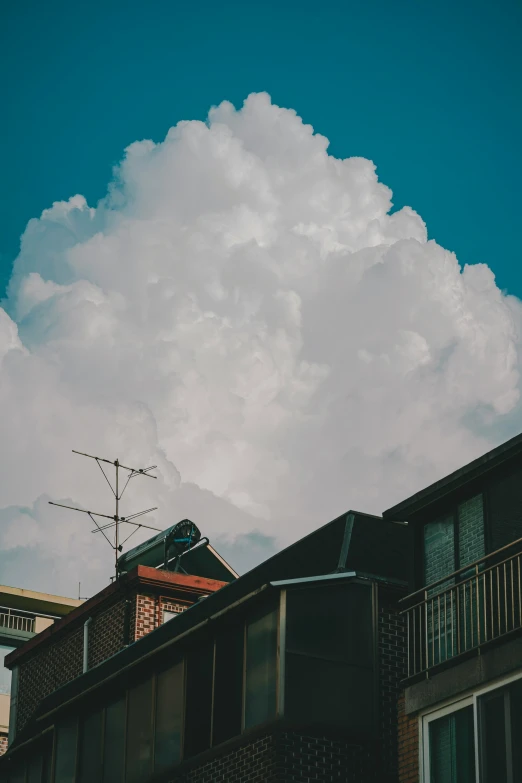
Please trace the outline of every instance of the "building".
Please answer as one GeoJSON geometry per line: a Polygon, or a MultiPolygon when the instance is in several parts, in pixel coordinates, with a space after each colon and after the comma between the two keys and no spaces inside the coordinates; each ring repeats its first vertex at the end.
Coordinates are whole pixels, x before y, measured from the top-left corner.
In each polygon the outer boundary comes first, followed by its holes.
{"type": "Polygon", "coordinates": [[[5,658],[13,674],[12,743],[0,763],[0,782],[16,783],[372,783],[522,783],[522,434],[376,517],[351,511],[328,523],[239,578],[210,546],[200,546],[186,555],[183,572],[168,559],[167,531],[121,557],[119,580],[5,658]]]}
{"type": "Polygon", "coordinates": [[[515,783],[522,781],[522,573],[522,436],[517,437],[384,513],[384,518],[408,521],[414,552],[410,582],[410,593],[402,603],[406,625],[407,661],[405,688],[399,707],[399,759],[401,783],[515,783]]]}
{"type": "Polygon", "coordinates": [[[68,614],[71,610],[80,605],[81,601],[14,587],[0,586],[0,755],[6,751],[8,742],[11,693],[11,671],[3,665],[5,657],[37,635],[56,621],[68,614]]]}
{"type": "Polygon", "coordinates": [[[157,538],[123,560],[126,571],[117,581],[6,660],[18,674],[16,736],[0,764],[0,779],[14,783],[66,783],[171,781],[177,783],[216,783],[310,781],[329,783],[335,781],[395,783],[397,774],[396,707],[405,664],[405,642],[394,644],[402,628],[397,601],[407,593],[408,526],[349,511],[239,578],[229,571],[228,580],[209,579],[205,561],[190,569],[207,572],[190,575],[154,567],[157,538]],[[162,623],[168,610],[175,616],[162,623]]]}

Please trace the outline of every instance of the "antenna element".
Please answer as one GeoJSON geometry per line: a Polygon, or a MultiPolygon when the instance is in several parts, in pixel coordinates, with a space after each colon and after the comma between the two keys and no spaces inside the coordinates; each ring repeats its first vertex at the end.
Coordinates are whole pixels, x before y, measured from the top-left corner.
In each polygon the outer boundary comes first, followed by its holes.
{"type": "Polygon", "coordinates": [[[115,553],[115,562],[116,578],[118,578],[118,570],[117,565],[118,553],[122,551],[123,544],[140,528],[145,528],[161,532],[160,529],[141,523],[133,522],[134,519],[157,509],[156,507],[135,513],[125,517],[119,515],[119,503],[130,480],[138,475],[156,479],[157,477],[149,472],[155,469],[156,465],[145,468],[136,469],[121,464],[118,459],[113,461],[74,450],[71,451],[76,454],[88,457],[96,461],[106,480],[115,498],[115,512],[113,516],[49,501],[50,504],[88,514],[95,525],[95,529],[90,532],[94,533],[101,532],[115,553]],[[114,488],[101,464],[106,463],[115,467],[115,486],[114,488]],[[120,541],[120,524],[128,524],[134,526],[134,530],[122,541],[120,541]],[[120,470],[126,471],[128,474],[123,487],[120,492],[120,470]],[[94,517],[99,517],[110,520],[112,522],[100,525],[94,517]],[[114,542],[106,535],[105,531],[114,528],[114,542]]]}

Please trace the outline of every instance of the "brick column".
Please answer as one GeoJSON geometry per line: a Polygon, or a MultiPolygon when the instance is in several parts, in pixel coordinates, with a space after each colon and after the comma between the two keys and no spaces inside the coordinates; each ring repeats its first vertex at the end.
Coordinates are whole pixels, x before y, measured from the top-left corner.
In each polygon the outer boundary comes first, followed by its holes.
{"type": "Polygon", "coordinates": [[[404,696],[400,696],[398,703],[398,729],[399,763],[399,783],[419,783],[419,741],[418,718],[407,716],[404,709],[404,696]]]}

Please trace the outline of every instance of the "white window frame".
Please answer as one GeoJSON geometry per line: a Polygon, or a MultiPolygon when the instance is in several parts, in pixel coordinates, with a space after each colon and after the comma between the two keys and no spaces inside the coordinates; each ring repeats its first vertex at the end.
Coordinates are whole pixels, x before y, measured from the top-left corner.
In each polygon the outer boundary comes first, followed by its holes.
{"type": "Polygon", "coordinates": [[[480,752],[480,737],[478,700],[487,693],[501,689],[522,678],[522,670],[514,674],[495,681],[479,689],[473,693],[464,696],[453,702],[445,702],[443,706],[434,709],[430,712],[426,712],[419,716],[419,777],[420,783],[431,783],[430,778],[429,724],[433,721],[471,705],[473,706],[476,783],[481,783],[480,752]]]}
{"type": "MultiPolygon", "coordinates": [[[[420,717],[420,735],[419,748],[421,757],[419,766],[421,783],[430,783],[430,765],[429,724],[433,721],[458,711],[469,706],[473,706],[474,710],[474,739],[476,739],[476,712],[474,699],[473,695],[461,699],[420,717]]],[[[475,742],[475,756],[477,755],[476,740],[475,742]]]]}

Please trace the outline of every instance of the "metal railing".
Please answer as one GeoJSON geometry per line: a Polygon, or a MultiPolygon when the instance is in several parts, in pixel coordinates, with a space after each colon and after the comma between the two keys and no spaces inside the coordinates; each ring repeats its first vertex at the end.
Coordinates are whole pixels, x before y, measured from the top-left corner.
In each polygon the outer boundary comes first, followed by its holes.
{"type": "Polygon", "coordinates": [[[522,605],[521,578],[522,538],[468,565],[406,597],[401,602],[406,606],[401,613],[406,617],[407,637],[407,679],[428,673],[431,668],[478,648],[507,634],[522,628],[522,605]]]}
{"type": "Polygon", "coordinates": [[[35,627],[35,618],[33,617],[20,614],[8,608],[0,607],[0,627],[8,628],[14,630],[34,633],[35,627]]]}

